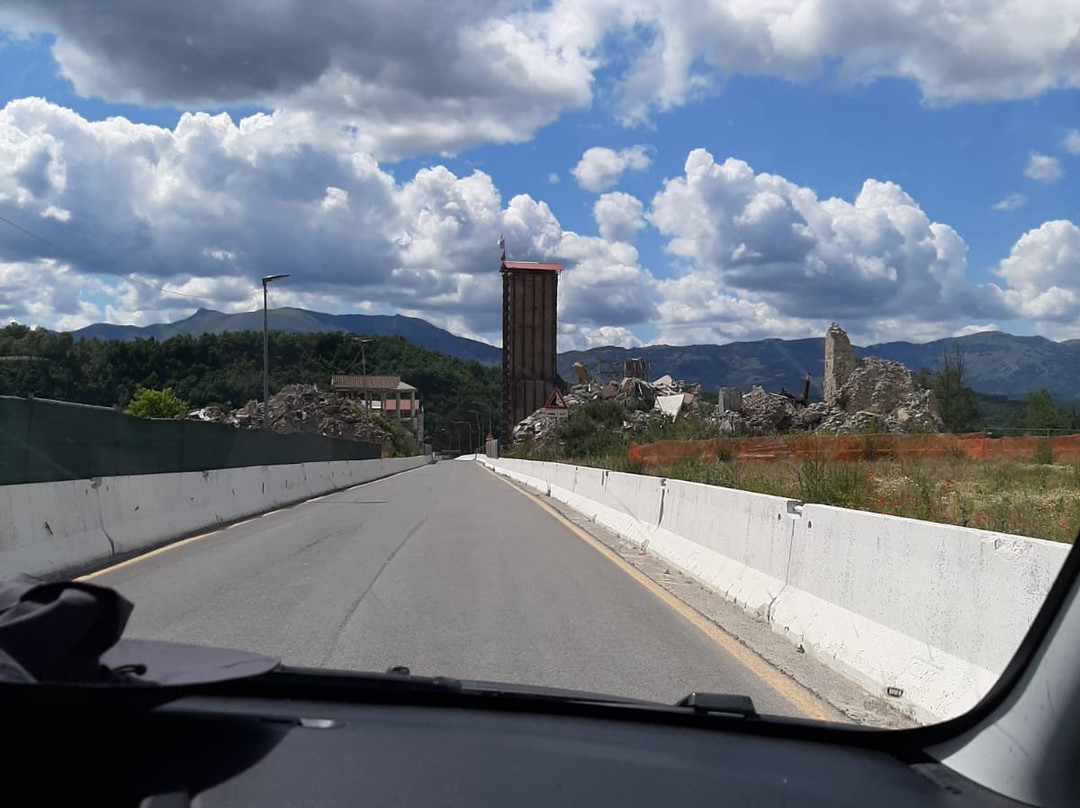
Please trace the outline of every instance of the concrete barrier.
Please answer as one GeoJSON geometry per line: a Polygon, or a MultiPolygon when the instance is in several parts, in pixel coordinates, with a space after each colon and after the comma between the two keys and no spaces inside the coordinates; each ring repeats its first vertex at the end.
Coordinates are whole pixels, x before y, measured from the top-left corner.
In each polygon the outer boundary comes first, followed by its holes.
{"type": "Polygon", "coordinates": [[[508,459],[480,458],[486,466],[566,504],[679,567],[759,619],[815,657],[877,694],[888,694],[895,705],[919,721],[928,722],[961,714],[983,697],[1013,656],[1070,548],[1059,543],[813,504],[712,486],[577,466],[508,459]]]}
{"type": "Polygon", "coordinates": [[[249,516],[427,464],[429,456],[375,460],[357,460],[226,469],[172,474],[150,474],[0,487],[0,578],[20,572],[54,577],[128,555],[249,516]]]}
{"type": "Polygon", "coordinates": [[[203,528],[220,524],[217,486],[222,472],[191,472],[162,475],[139,475],[103,478],[98,489],[98,494],[103,530],[113,544],[113,555],[126,555],[144,547],[148,537],[161,541],[193,533],[203,528]]]}
{"type": "Polygon", "coordinates": [[[76,568],[113,554],[112,545],[103,528],[97,489],[99,481],[77,480],[49,483],[22,484],[0,487],[0,578],[19,572],[36,572],[51,569],[67,569],[76,568]]]}
{"type": "Polygon", "coordinates": [[[769,619],[769,609],[785,585],[794,529],[799,520],[798,503],[789,499],[675,480],[663,481],[666,493],[658,534],[663,543],[655,542],[650,546],[710,587],[762,619],[769,619]]]}
{"type": "Polygon", "coordinates": [[[865,685],[898,688],[921,720],[960,714],[975,704],[995,682],[1033,620],[1070,547],[1060,543],[831,507],[807,504],[796,526],[785,593],[774,604],[773,627],[865,685]]]}

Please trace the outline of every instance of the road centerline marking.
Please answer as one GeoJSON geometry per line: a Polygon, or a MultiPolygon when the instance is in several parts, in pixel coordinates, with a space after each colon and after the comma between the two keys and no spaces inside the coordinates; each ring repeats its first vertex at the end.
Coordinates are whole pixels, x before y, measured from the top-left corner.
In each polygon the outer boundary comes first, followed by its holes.
{"type": "Polygon", "coordinates": [[[484,470],[536,505],[645,588],[663,603],[694,626],[806,717],[823,721],[836,721],[837,717],[799,684],[781,672],[733,637],[708,618],[664,588],[605,544],[574,523],[531,491],[525,490],[509,479],[484,466],[484,470]]]}

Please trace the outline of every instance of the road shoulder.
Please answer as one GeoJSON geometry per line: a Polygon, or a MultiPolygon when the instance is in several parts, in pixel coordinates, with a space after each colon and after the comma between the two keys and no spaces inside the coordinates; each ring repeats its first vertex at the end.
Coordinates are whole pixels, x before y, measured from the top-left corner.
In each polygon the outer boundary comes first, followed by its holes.
{"type": "Polygon", "coordinates": [[[883,698],[875,696],[798,649],[763,623],[739,609],[719,594],[707,588],[675,565],[635,545],[561,502],[541,495],[502,476],[504,481],[524,494],[541,502],[615,554],[618,558],[701,616],[772,668],[788,678],[823,704],[833,716],[833,720],[881,728],[905,728],[918,725],[894,708],[883,698]]]}

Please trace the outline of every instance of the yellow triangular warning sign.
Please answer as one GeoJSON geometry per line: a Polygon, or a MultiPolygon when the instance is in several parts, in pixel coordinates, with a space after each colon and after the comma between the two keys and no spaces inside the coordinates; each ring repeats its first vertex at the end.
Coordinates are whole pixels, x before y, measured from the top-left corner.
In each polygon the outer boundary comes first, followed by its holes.
{"type": "Polygon", "coordinates": [[[544,409],[551,410],[567,410],[568,406],[561,392],[556,387],[553,391],[546,403],[544,409]]]}

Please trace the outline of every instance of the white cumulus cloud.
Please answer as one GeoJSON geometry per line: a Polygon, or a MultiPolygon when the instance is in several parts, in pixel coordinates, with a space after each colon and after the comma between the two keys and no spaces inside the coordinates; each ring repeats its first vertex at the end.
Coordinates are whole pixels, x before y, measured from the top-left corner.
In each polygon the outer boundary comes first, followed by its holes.
{"type": "Polygon", "coordinates": [[[586,190],[599,193],[616,185],[625,171],[640,171],[649,167],[652,161],[643,145],[635,145],[618,151],[605,147],[593,147],[586,150],[572,172],[579,186],[586,190]]]}
{"type": "Polygon", "coordinates": [[[1039,323],[1056,327],[1069,326],[1072,334],[1080,330],[1075,324],[1080,320],[1080,227],[1068,220],[1057,220],[1048,222],[1023,234],[1013,246],[1008,257],[1001,261],[995,271],[1008,285],[1005,295],[1021,315],[1039,323]]]}
{"type": "Polygon", "coordinates": [[[1049,90],[1080,88],[1076,35],[1080,21],[1080,4],[1050,0],[939,0],[854,3],[849,0],[715,0],[555,0],[544,5],[525,0],[449,0],[445,2],[342,0],[312,3],[247,0],[118,0],[77,4],[66,0],[7,0],[0,12],[0,27],[20,35],[49,34],[60,70],[80,95],[116,102],[204,109],[249,104],[278,112],[296,132],[386,158],[457,151],[481,143],[521,142],[568,110],[591,106],[600,88],[616,98],[616,115],[631,124],[719,90],[735,74],[769,76],[795,82],[824,81],[830,86],[852,86],[889,78],[912,81],[930,104],[1034,97],[1049,90]]]}
{"type": "Polygon", "coordinates": [[[996,269],[998,284],[975,285],[968,277],[967,246],[952,226],[932,220],[912,197],[896,184],[868,178],[853,199],[819,198],[811,189],[733,158],[719,161],[703,149],[690,152],[681,173],[665,181],[648,206],[627,193],[604,193],[593,203],[598,237],[567,231],[546,202],[523,194],[505,200],[490,176],[478,170],[463,177],[438,164],[397,180],[369,154],[294,140],[286,117],[259,114],[236,122],[226,115],[188,114],[172,129],[112,118],[96,122],[41,99],[21,99],[0,108],[0,214],[41,238],[9,230],[0,243],[0,318],[69,329],[96,320],[141,323],[178,319],[201,305],[234,312],[256,307],[260,275],[287,271],[293,277],[273,289],[274,302],[328,311],[402,311],[466,334],[498,336],[501,298],[494,241],[503,233],[511,258],[563,262],[559,301],[564,343],[586,345],[598,340],[633,344],[643,323],[667,343],[817,335],[835,318],[859,339],[924,338],[947,335],[972,324],[1027,319],[1066,334],[1080,319],[1080,228],[1066,220],[1047,222],[1023,235],[996,269]],[[662,277],[645,265],[632,241],[646,220],[660,231],[670,262],[662,277]]]}
{"type": "Polygon", "coordinates": [[[628,329],[624,327],[603,326],[595,328],[569,326],[560,330],[558,344],[559,350],[587,350],[591,348],[608,346],[625,347],[640,347],[643,342],[628,329]]]}
{"type": "Polygon", "coordinates": [[[1071,155],[1080,155],[1080,129],[1069,129],[1061,144],[1062,148],[1071,155]]]}
{"type": "Polygon", "coordinates": [[[1058,158],[1032,151],[1029,155],[1028,161],[1023,174],[1033,180],[1047,184],[1055,182],[1065,175],[1058,158]]]}
{"type": "Polygon", "coordinates": [[[600,196],[594,205],[593,212],[601,237],[608,241],[633,242],[638,231],[645,226],[643,204],[634,196],[621,192],[612,192],[600,196]]]}
{"type": "Polygon", "coordinates": [[[10,290],[0,315],[53,326],[85,315],[137,323],[175,318],[202,306],[238,311],[253,309],[259,276],[279,271],[293,276],[273,289],[276,302],[332,311],[360,311],[372,306],[411,313],[476,334],[495,333],[499,326],[500,283],[493,243],[503,233],[513,258],[559,260],[565,264],[562,301],[569,317],[589,326],[629,326],[653,317],[652,278],[631,245],[565,231],[546,203],[521,194],[505,202],[489,175],[478,171],[461,178],[442,165],[423,169],[399,183],[369,155],[307,145],[301,148],[275,134],[281,118],[261,115],[235,122],[226,115],[185,114],[174,129],[132,123],[121,118],[92,122],[69,110],[39,99],[22,99],[0,108],[0,214],[30,230],[38,239],[12,230],[0,242],[0,263],[9,273],[8,289],[27,284],[35,267],[51,267],[25,304],[10,290]],[[55,301],[45,290],[62,283],[80,294],[55,301]]]}
{"type": "Polygon", "coordinates": [[[942,323],[966,314],[1002,316],[1007,307],[996,290],[973,286],[967,279],[966,244],[950,226],[931,221],[913,199],[896,184],[868,179],[854,200],[819,199],[813,191],[775,175],[755,172],[746,162],[730,158],[719,164],[706,150],[698,149],[689,154],[682,176],[667,180],[652,202],[648,218],[668,239],[667,251],[688,268],[679,278],[661,284],[660,316],[665,333],[675,339],[677,330],[700,338],[710,333],[717,339],[768,334],[815,333],[835,318],[863,335],[940,330],[942,323]]]}

